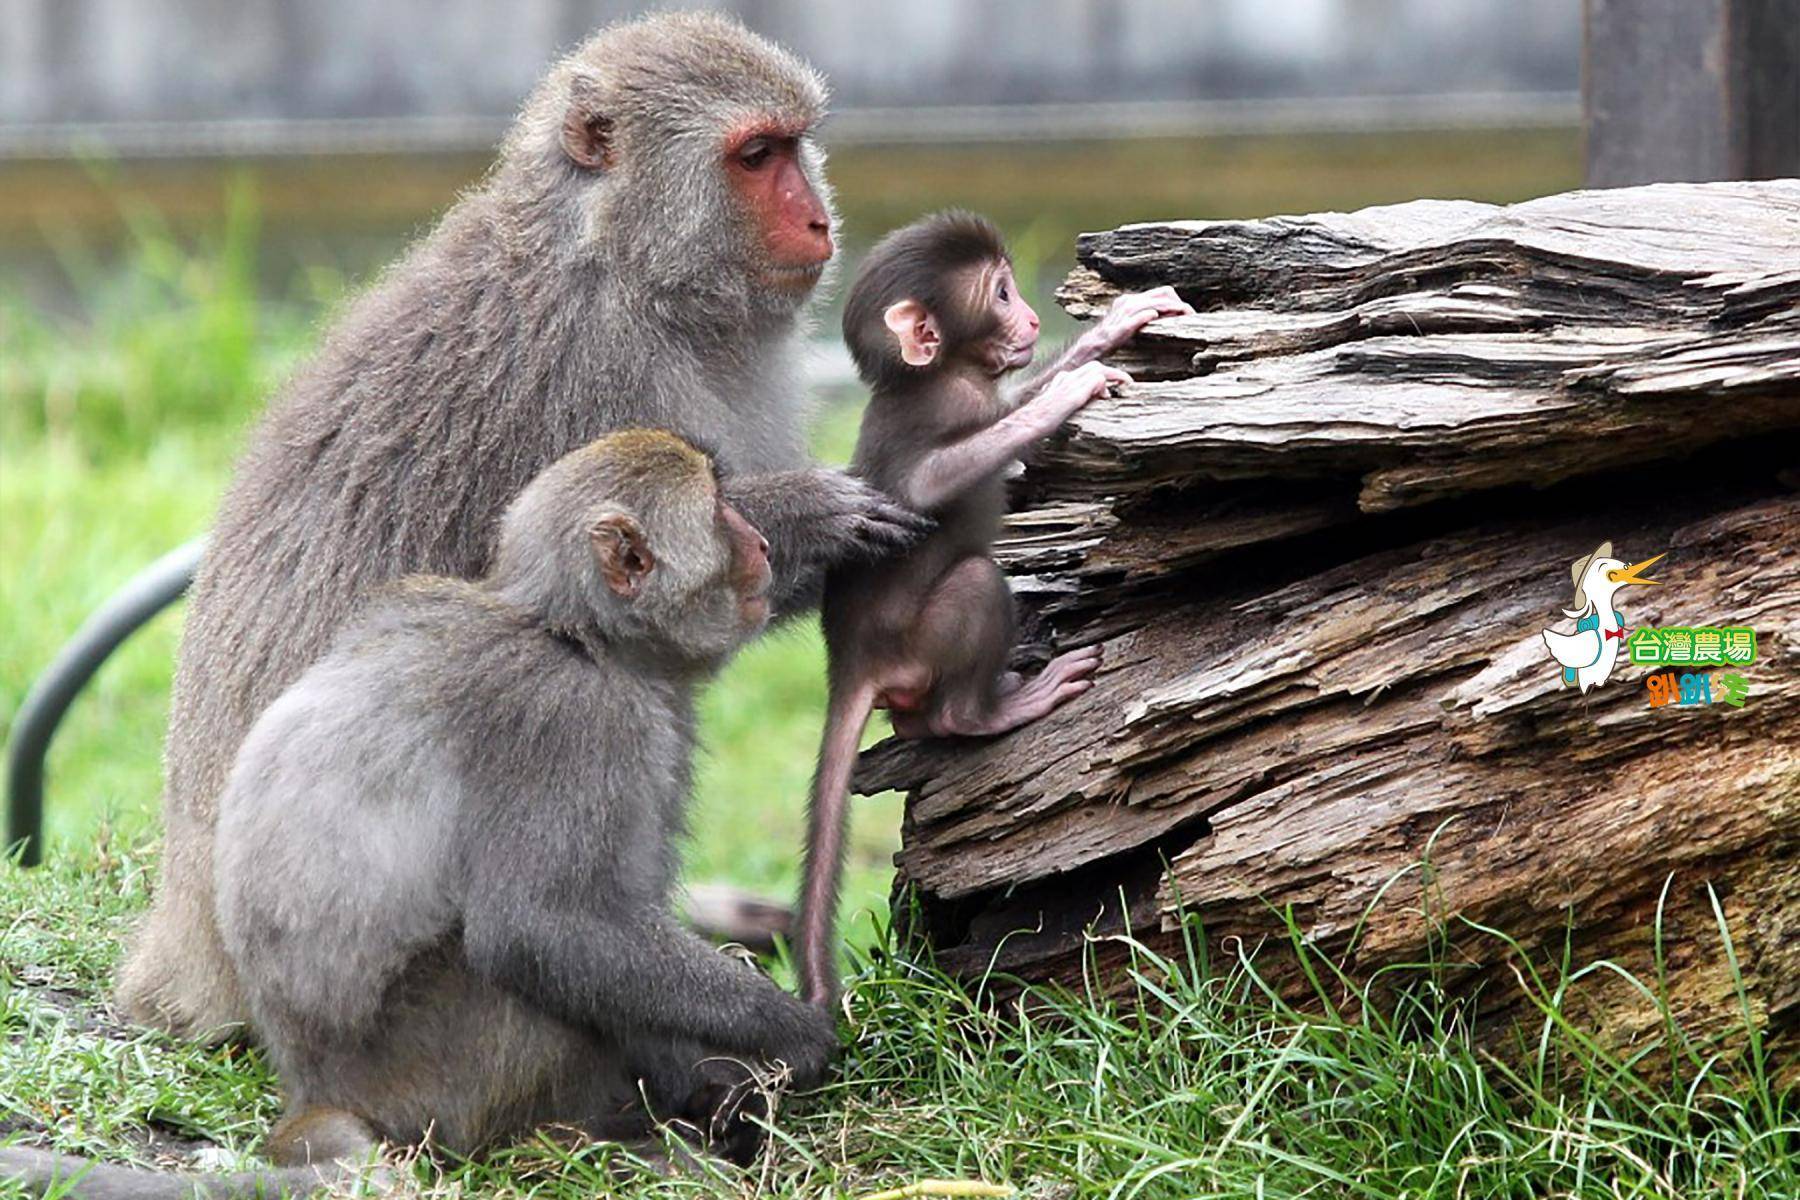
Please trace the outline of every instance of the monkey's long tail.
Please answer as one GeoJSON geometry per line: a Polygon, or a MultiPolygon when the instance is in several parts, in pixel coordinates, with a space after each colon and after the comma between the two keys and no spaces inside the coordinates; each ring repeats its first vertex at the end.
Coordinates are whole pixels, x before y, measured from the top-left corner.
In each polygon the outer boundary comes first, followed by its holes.
{"type": "Polygon", "coordinates": [[[839,987],[835,919],[842,874],[849,788],[863,729],[872,711],[876,689],[865,682],[847,690],[833,686],[809,811],[808,837],[795,945],[800,995],[807,1002],[829,1008],[836,1003],[839,987]]]}
{"type": "Polygon", "coordinates": [[[91,1162],[86,1159],[29,1147],[0,1148],[0,1181],[23,1184],[27,1195],[42,1195],[60,1187],[54,1194],[67,1200],[190,1200],[194,1197],[222,1200],[307,1196],[356,1177],[359,1168],[337,1164],[298,1166],[217,1175],[187,1174],[91,1162]]]}

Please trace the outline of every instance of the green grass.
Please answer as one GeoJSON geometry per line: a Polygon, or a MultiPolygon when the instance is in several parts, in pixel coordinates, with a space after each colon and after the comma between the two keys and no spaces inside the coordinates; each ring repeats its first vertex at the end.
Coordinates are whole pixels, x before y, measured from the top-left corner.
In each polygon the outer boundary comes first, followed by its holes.
{"type": "MultiPolygon", "coordinates": [[[[1300,1010],[1270,995],[1254,961],[1160,960],[1142,950],[1124,1000],[1034,989],[1023,1002],[957,984],[896,949],[875,920],[855,922],[859,968],[847,997],[847,1059],[832,1085],[781,1110],[768,1154],[749,1174],[721,1169],[660,1184],[658,1194],[816,1196],[939,1178],[1004,1180],[1034,1197],[1169,1197],[1793,1197],[1800,1194],[1796,1099],[1771,1085],[1760,1062],[1691,1053],[1614,1060],[1566,1020],[1596,964],[1573,964],[1535,986],[1543,1010],[1505,1066],[1469,1033],[1470,1011],[1437,991],[1441,965],[1397,973],[1374,998],[1311,963],[1335,994],[1300,1010]]],[[[64,236],[56,243],[79,306],[62,317],[0,293],[0,733],[9,728],[24,688],[74,626],[132,572],[205,526],[248,423],[273,385],[308,347],[338,282],[318,271],[291,297],[258,296],[256,208],[241,191],[215,233],[190,244],[147,211],[127,209],[131,248],[121,269],[64,236]]],[[[121,1160],[175,1162],[198,1142],[252,1153],[279,1108],[271,1075],[254,1052],[199,1049],[111,1024],[103,999],[123,939],[155,880],[159,754],[179,613],[170,613],[131,642],[77,704],[50,760],[48,865],[34,872],[0,869],[0,1135],[52,1133],[63,1148],[121,1160]]],[[[803,804],[824,698],[817,630],[798,624],[754,646],[707,695],[690,874],[786,894],[794,882],[803,804]]],[[[579,1197],[649,1189],[617,1181],[612,1148],[570,1148],[544,1138],[480,1164],[418,1160],[417,1184],[430,1195],[579,1197]]],[[[859,802],[848,908],[884,912],[900,806],[893,797],[859,802]]],[[[854,408],[828,409],[816,443],[827,458],[842,458],[855,424],[854,408]]]]}
{"type": "MultiPolygon", "coordinates": [[[[1438,991],[1439,964],[1389,974],[1382,1000],[1337,984],[1327,963],[1310,963],[1334,994],[1302,1010],[1271,996],[1253,961],[1205,962],[1196,927],[1186,954],[1167,960],[1138,947],[1124,1000],[1036,989],[1022,1002],[964,988],[881,942],[860,963],[846,1003],[851,1044],[838,1080],[780,1110],[770,1150],[749,1173],[721,1167],[655,1183],[655,1194],[815,1196],[945,1177],[1009,1182],[1028,1196],[1173,1200],[1183,1197],[1397,1197],[1772,1198],[1800,1196],[1800,1112],[1755,1067],[1696,1055],[1618,1060],[1591,1046],[1563,1014],[1580,1011],[1583,971],[1538,981],[1541,1017],[1519,1033],[1520,1057],[1503,1066],[1471,1038],[1467,1010],[1438,991]]],[[[0,1131],[54,1129],[62,1147],[142,1163],[200,1140],[250,1152],[276,1112],[270,1076],[257,1054],[195,1048],[145,1034],[96,1026],[83,1000],[106,986],[118,939],[145,898],[150,860],[134,850],[109,848],[7,879],[0,967],[9,991],[0,1006],[0,1131]]],[[[616,1148],[568,1145],[544,1136],[478,1164],[420,1158],[411,1167],[426,1195],[583,1197],[651,1193],[651,1181],[622,1169],[616,1148]]]]}

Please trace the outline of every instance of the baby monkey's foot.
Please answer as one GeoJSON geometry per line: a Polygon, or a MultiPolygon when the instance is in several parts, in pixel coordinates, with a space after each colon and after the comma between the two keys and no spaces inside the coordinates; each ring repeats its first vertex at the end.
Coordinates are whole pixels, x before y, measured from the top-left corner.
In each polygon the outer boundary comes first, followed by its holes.
{"type": "Polygon", "coordinates": [[[989,721],[994,727],[991,732],[1004,732],[1038,719],[1090,689],[1093,684],[1091,677],[1102,662],[1102,648],[1095,645],[1067,652],[1051,660],[1039,674],[1003,696],[989,721]]]}
{"type": "Polygon", "coordinates": [[[1053,659],[1037,676],[1025,681],[1014,674],[1001,684],[999,702],[988,713],[970,714],[944,710],[931,714],[926,720],[909,720],[907,732],[896,719],[895,730],[901,736],[996,736],[1036,720],[1092,688],[1092,676],[1102,662],[1102,650],[1098,645],[1070,651],[1053,659]],[[915,723],[926,727],[913,733],[915,723]]]}

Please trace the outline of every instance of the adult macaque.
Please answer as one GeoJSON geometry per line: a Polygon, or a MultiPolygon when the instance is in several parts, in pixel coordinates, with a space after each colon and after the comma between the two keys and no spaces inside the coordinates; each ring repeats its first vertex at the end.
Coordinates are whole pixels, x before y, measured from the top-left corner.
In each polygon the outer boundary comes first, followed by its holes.
{"type": "MultiPolygon", "coordinates": [[[[802,1085],[817,1081],[836,1045],[834,1020],[682,927],[671,910],[677,840],[688,795],[696,689],[770,616],[768,543],[721,496],[708,458],[668,433],[632,430],[607,436],[546,469],[506,512],[492,574],[478,582],[420,575],[379,590],[323,656],[266,709],[243,742],[222,800],[216,867],[220,935],[285,1090],[288,1110],[269,1140],[276,1162],[305,1162],[320,1129],[331,1131],[330,1157],[363,1158],[381,1140],[473,1153],[551,1122],[613,1141],[644,1138],[654,1117],[682,1122],[701,1146],[744,1163],[760,1145],[758,1066],[785,1067],[802,1085]]],[[[169,1177],[137,1172],[145,1187],[166,1187],[169,1177]]]]}
{"type": "Polygon", "coordinates": [[[822,613],[829,658],[829,706],[809,815],[808,845],[795,947],[803,999],[829,1006],[837,994],[835,911],[841,873],[848,787],[863,728],[873,708],[888,708],[897,736],[997,735],[1036,719],[1088,689],[1101,657],[1098,646],[1066,652],[1029,680],[1006,668],[1017,638],[1012,596],[989,552],[1005,509],[1005,472],[1027,451],[1092,399],[1131,377],[1095,362],[1157,316],[1192,312],[1169,287],[1118,299],[1100,323],[1072,343],[1034,380],[1009,396],[1001,390],[1004,376],[1030,363],[1038,337],[1039,319],[1018,291],[1010,260],[997,230],[977,216],[952,212],[927,218],[885,237],[865,258],[846,302],[843,333],[861,376],[872,389],[851,469],[868,483],[938,521],[936,529],[910,551],[876,562],[837,567],[828,574],[822,613]]]}
{"type": "Polygon", "coordinates": [[[499,512],[541,468],[606,431],[643,425],[672,429],[717,450],[725,494],[772,542],[771,605],[779,615],[808,605],[828,564],[907,543],[921,523],[851,476],[808,465],[796,321],[834,254],[833,213],[812,128],[824,112],[824,84],[804,63],[722,16],[664,14],[606,29],[550,70],[507,136],[494,171],[335,323],[318,354],[286,386],[255,435],[225,499],[189,603],[166,752],[165,846],[160,887],[122,970],[118,997],[131,1018],[182,1034],[218,1036],[246,1023],[247,1006],[215,929],[213,863],[218,800],[237,746],[259,713],[320,654],[363,597],[377,584],[416,571],[469,579],[486,571],[499,512]]]}

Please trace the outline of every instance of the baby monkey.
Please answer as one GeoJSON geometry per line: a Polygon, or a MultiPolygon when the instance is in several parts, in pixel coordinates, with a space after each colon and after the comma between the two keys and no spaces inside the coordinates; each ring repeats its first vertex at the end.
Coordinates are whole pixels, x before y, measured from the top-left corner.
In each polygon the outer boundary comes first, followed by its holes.
{"type": "Polygon", "coordinates": [[[803,999],[829,1006],[838,993],[834,920],[841,873],[848,789],[864,726],[873,708],[886,708],[899,737],[998,735],[1035,720],[1089,689],[1102,653],[1097,645],[1061,654],[1030,680],[1006,668],[1017,638],[1013,598],[990,552],[1006,508],[1005,477],[1014,462],[1094,398],[1131,377],[1096,361],[1158,316],[1192,313],[1170,287],[1123,298],[1024,387],[1005,391],[1002,380],[1031,361],[1039,332],[1039,318],[1019,293],[1008,253],[996,228],[977,215],[947,211],[887,235],[865,258],[847,298],[842,329],[852,357],[871,391],[851,469],[867,483],[937,522],[935,530],[907,552],[880,561],[837,568],[827,575],[821,617],[829,656],[829,707],[809,815],[808,845],[795,947],[803,999]]]}

